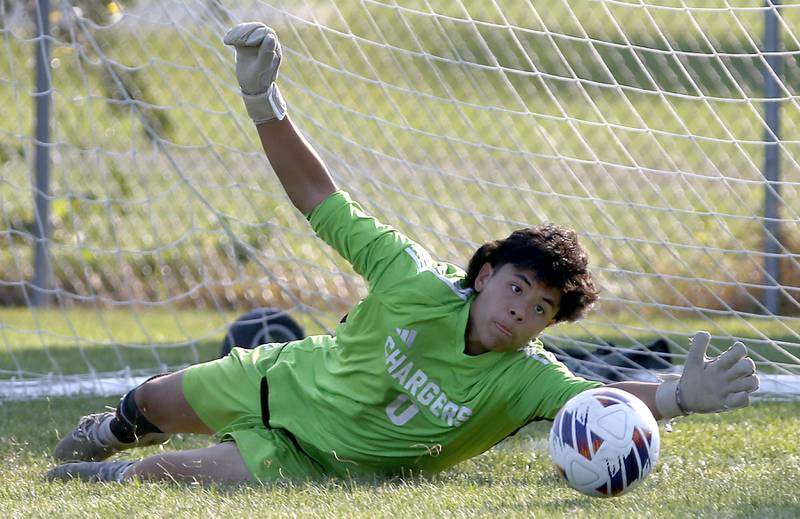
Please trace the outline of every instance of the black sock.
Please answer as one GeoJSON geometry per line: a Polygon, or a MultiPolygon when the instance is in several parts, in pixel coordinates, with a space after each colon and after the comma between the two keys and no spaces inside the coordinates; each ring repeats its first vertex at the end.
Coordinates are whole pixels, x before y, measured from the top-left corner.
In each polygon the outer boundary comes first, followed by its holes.
{"type": "Polygon", "coordinates": [[[160,429],[151,423],[139,410],[135,400],[135,388],[121,398],[116,410],[116,415],[110,424],[111,431],[118,440],[125,443],[131,443],[136,441],[140,437],[149,433],[164,433],[160,429]]]}

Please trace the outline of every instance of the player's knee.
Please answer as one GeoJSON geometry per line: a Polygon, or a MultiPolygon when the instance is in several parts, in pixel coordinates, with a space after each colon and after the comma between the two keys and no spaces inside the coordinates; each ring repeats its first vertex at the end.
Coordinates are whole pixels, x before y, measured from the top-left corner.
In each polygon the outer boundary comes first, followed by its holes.
{"type": "Polygon", "coordinates": [[[149,434],[162,434],[169,430],[169,424],[165,424],[163,416],[168,416],[163,412],[162,408],[169,405],[169,398],[164,398],[163,389],[156,381],[161,378],[167,379],[169,375],[165,374],[152,377],[123,396],[118,403],[114,419],[110,423],[111,431],[117,439],[124,443],[132,443],[149,434]]]}
{"type": "Polygon", "coordinates": [[[201,420],[186,399],[183,389],[183,378],[184,372],[176,372],[160,378],[147,381],[138,387],[135,391],[135,401],[138,412],[157,428],[166,433],[186,432],[204,434],[214,434],[201,420]]]}
{"type": "MultiPolygon", "coordinates": [[[[135,401],[139,411],[151,420],[157,420],[155,415],[159,415],[159,392],[158,384],[153,381],[147,381],[136,388],[134,393],[135,401]]],[[[163,392],[160,397],[163,399],[163,392]]]]}
{"type": "Polygon", "coordinates": [[[157,376],[147,380],[135,389],[134,397],[136,406],[139,412],[151,422],[162,429],[169,426],[169,419],[172,414],[172,403],[177,395],[172,394],[176,391],[182,391],[179,373],[171,373],[157,376]]]}

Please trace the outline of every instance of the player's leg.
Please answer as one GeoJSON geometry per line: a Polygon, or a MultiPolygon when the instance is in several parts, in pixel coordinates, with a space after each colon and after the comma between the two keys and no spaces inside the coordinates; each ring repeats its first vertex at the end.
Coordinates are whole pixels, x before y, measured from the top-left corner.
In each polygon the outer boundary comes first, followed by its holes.
{"type": "Polygon", "coordinates": [[[253,480],[234,441],[226,441],[210,447],[201,449],[163,453],[146,458],[134,464],[125,474],[125,479],[135,478],[153,480],[166,480],[207,483],[211,482],[232,481],[241,482],[253,480]]]}
{"type": "MultiPolygon", "coordinates": [[[[164,452],[139,461],[86,461],[62,464],[48,471],[46,478],[53,480],[80,479],[90,481],[125,481],[132,478],[163,480],[212,482],[231,481],[265,481],[323,479],[328,474],[324,467],[300,448],[297,439],[288,431],[269,427],[264,417],[260,399],[236,398],[238,387],[218,397],[217,403],[213,394],[197,394],[197,386],[205,386],[208,379],[215,377],[214,365],[201,365],[194,369],[190,369],[184,381],[185,392],[190,403],[201,396],[209,402],[196,403],[195,408],[200,416],[208,417],[208,423],[220,430],[216,433],[225,441],[219,445],[205,449],[176,452],[164,452]],[[233,414],[237,418],[224,426],[217,426],[218,417],[206,414],[209,409],[219,409],[221,399],[227,401],[232,398],[235,404],[233,414]]],[[[253,388],[243,376],[239,382],[249,393],[253,388]]],[[[233,354],[240,354],[236,348],[233,354]]]]}
{"type": "Polygon", "coordinates": [[[141,426],[142,418],[150,422],[152,426],[167,434],[182,433],[192,433],[209,435],[214,433],[198,416],[184,395],[183,379],[187,370],[183,370],[165,376],[151,379],[137,388],[134,394],[135,400],[129,409],[125,409],[127,420],[137,426],[141,426]]]}
{"type": "Polygon", "coordinates": [[[53,454],[55,459],[61,461],[97,461],[105,459],[117,452],[135,447],[165,443],[171,434],[181,432],[207,434],[213,433],[198,417],[184,396],[182,383],[184,371],[152,377],[122,397],[115,412],[108,412],[84,416],[74,430],[60,441],[53,454]]]}
{"type": "Polygon", "coordinates": [[[115,481],[120,482],[136,478],[146,480],[165,480],[179,482],[198,482],[202,483],[221,482],[243,482],[255,480],[246,466],[235,442],[227,441],[207,448],[163,453],[136,461],[75,462],[60,465],[48,471],[46,478],[52,480],[60,480],[78,479],[95,482],[104,481],[115,481]]]}

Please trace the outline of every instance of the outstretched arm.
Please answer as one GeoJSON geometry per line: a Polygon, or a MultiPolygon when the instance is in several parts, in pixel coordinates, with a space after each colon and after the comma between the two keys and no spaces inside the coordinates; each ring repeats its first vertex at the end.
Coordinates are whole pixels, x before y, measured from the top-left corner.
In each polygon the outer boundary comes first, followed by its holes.
{"type": "Polygon", "coordinates": [[[286,115],[286,106],[276,82],[282,55],[281,46],[274,31],[259,22],[246,22],[233,27],[224,37],[224,43],[236,48],[236,73],[246,108],[257,127],[264,151],[291,201],[304,214],[310,213],[315,207],[337,189],[322,160],[286,115]]]}
{"type": "Polygon", "coordinates": [[[627,382],[619,382],[608,384],[608,387],[619,389],[632,394],[640,399],[649,408],[656,420],[660,420],[664,417],[656,404],[656,393],[659,383],[643,382],[629,381],[627,382]]]}
{"type": "Polygon", "coordinates": [[[716,358],[708,359],[706,353],[710,340],[710,335],[706,332],[697,332],[693,339],[681,377],[665,381],[661,383],[627,382],[613,383],[608,386],[629,392],[641,399],[649,408],[656,419],[667,418],[694,413],[706,413],[717,412],[748,406],[750,401],[750,394],[758,388],[755,364],[747,355],[747,348],[740,341],[716,358]]]}
{"type": "Polygon", "coordinates": [[[299,132],[288,116],[281,120],[274,120],[256,125],[265,153],[289,198],[296,208],[306,215],[338,188],[335,184],[326,167],[313,148],[299,132]]]}
{"type": "Polygon", "coordinates": [[[228,31],[224,38],[224,43],[236,49],[236,73],[246,109],[256,126],[265,153],[288,196],[295,207],[309,217],[309,223],[319,237],[331,246],[352,265],[355,271],[367,279],[370,291],[389,290],[408,276],[417,275],[419,268],[420,248],[414,254],[408,253],[416,244],[397,230],[381,223],[367,213],[345,193],[333,195],[337,188],[322,160],[286,114],[286,105],[276,82],[282,55],[281,46],[274,31],[258,21],[239,24],[228,31]]]}

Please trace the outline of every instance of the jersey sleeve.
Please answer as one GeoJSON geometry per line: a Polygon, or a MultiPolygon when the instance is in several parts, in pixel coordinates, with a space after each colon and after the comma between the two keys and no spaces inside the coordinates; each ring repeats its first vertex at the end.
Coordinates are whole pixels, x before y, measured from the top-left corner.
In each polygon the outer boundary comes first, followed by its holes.
{"type": "Polygon", "coordinates": [[[535,374],[529,381],[518,404],[520,414],[527,417],[526,422],[544,419],[552,420],[564,404],[571,398],[584,391],[603,386],[601,382],[591,381],[572,374],[566,366],[555,358],[553,354],[545,350],[538,340],[529,346],[526,352],[532,361],[541,363],[535,374]]]}
{"type": "Polygon", "coordinates": [[[309,223],[318,236],[348,261],[356,272],[367,280],[370,292],[379,292],[419,271],[420,263],[418,259],[420,255],[429,257],[427,252],[393,227],[383,224],[369,214],[344,191],[337,191],[330,195],[307,215],[309,223]]]}

